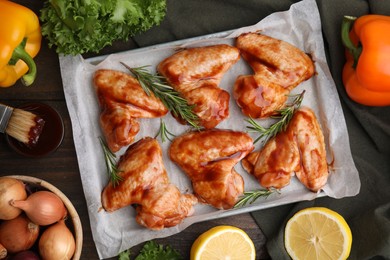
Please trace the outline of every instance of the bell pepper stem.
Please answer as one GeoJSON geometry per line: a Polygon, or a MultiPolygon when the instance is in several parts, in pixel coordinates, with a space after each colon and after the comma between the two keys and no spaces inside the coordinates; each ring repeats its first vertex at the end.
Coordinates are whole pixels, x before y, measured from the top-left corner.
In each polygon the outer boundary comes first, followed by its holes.
{"type": "Polygon", "coordinates": [[[360,55],[362,51],[362,47],[360,46],[356,46],[352,41],[349,34],[353,23],[357,18],[352,16],[344,16],[342,23],[341,30],[341,35],[342,41],[344,45],[349,51],[353,57],[354,60],[353,67],[356,68],[360,55]]]}
{"type": "Polygon", "coordinates": [[[37,71],[36,65],[33,59],[25,50],[23,45],[19,45],[14,49],[12,57],[13,60],[20,60],[24,61],[27,65],[29,69],[27,73],[23,75],[21,79],[22,83],[26,86],[30,86],[34,81],[36,77],[37,71]]]}

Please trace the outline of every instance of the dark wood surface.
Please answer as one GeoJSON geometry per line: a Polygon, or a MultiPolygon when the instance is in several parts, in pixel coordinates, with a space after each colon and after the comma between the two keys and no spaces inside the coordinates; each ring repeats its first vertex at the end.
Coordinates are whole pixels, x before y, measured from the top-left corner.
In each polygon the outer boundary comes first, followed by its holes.
{"type": "MultiPolygon", "coordinates": [[[[43,40],[41,50],[35,59],[38,69],[38,76],[33,86],[25,87],[19,82],[14,86],[7,88],[0,88],[0,102],[14,107],[29,102],[40,102],[48,104],[57,110],[64,121],[65,133],[63,141],[59,148],[52,154],[39,158],[30,158],[19,155],[8,146],[4,135],[0,135],[0,176],[13,175],[24,175],[33,176],[44,180],[56,186],[69,198],[75,207],[81,219],[83,230],[83,247],[80,259],[98,259],[96,248],[92,237],[86,202],[84,196],[72,134],[72,129],[63,91],[58,57],[54,50],[48,47],[47,42],[43,40]]],[[[203,232],[216,225],[234,225],[246,231],[254,242],[257,252],[257,259],[264,259],[269,258],[265,249],[265,237],[253,219],[250,214],[241,214],[231,217],[194,224],[178,234],[162,239],[157,239],[156,242],[170,245],[181,252],[185,259],[189,259],[190,248],[195,239],[203,232]]],[[[21,1],[15,1],[34,10],[38,15],[44,1],[21,1]]],[[[117,43],[103,51],[107,53],[122,49],[136,46],[131,44],[117,43]]],[[[133,248],[134,252],[138,252],[142,244],[133,248]]]]}

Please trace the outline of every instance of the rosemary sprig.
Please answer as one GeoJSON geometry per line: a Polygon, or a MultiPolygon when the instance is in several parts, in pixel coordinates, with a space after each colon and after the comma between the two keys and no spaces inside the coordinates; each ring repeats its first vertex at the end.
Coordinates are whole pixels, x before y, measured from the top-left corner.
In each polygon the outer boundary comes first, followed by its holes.
{"type": "Polygon", "coordinates": [[[266,137],[265,142],[269,139],[273,137],[278,133],[282,131],[285,131],[291,119],[296,111],[301,105],[304,96],[305,90],[303,90],[302,93],[295,95],[290,96],[294,98],[292,103],[287,105],[281,109],[276,111],[278,115],[271,117],[279,119],[278,121],[273,124],[268,128],[263,127],[257,123],[254,119],[250,118],[246,120],[250,125],[246,127],[252,132],[257,132],[261,134],[254,140],[254,144],[255,143],[264,137],[266,137]]]}
{"type": "Polygon", "coordinates": [[[197,129],[202,128],[198,125],[199,121],[198,117],[193,111],[193,107],[187,103],[187,100],[181,97],[179,93],[166,83],[165,78],[161,76],[151,74],[146,68],[149,66],[144,66],[132,68],[124,63],[122,62],[120,63],[124,66],[136,77],[144,91],[149,95],[152,93],[163,102],[164,105],[172,112],[175,117],[183,118],[188,124],[197,129]]]}
{"type": "Polygon", "coordinates": [[[104,153],[106,166],[108,175],[109,175],[110,180],[112,183],[114,187],[118,185],[120,181],[122,181],[123,180],[121,176],[117,175],[121,172],[116,166],[116,155],[110,151],[103,139],[99,137],[100,143],[102,147],[104,153]]]}
{"type": "Polygon", "coordinates": [[[156,138],[160,135],[161,140],[163,143],[167,140],[172,141],[171,137],[172,138],[176,136],[175,135],[169,131],[165,123],[161,118],[160,121],[160,127],[158,132],[155,137],[156,138]]]}
{"type": "Polygon", "coordinates": [[[244,192],[243,196],[239,199],[239,200],[234,206],[234,208],[237,208],[245,206],[247,203],[251,204],[260,197],[267,197],[272,194],[275,190],[276,189],[261,189],[263,190],[248,191],[244,192]]]}

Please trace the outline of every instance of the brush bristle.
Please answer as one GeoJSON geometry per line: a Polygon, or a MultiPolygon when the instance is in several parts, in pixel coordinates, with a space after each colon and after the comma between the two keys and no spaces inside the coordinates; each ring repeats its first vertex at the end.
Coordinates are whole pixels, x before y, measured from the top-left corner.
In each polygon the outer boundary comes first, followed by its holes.
{"type": "Polygon", "coordinates": [[[6,129],[6,133],[21,142],[28,146],[32,146],[36,144],[42,131],[44,123],[44,120],[40,117],[31,112],[16,108],[13,112],[6,129]]]}

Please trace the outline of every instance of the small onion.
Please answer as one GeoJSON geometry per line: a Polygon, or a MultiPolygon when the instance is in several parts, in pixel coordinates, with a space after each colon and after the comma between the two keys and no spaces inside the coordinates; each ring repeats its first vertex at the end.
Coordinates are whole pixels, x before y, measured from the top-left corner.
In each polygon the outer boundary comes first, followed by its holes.
{"type": "Polygon", "coordinates": [[[45,226],[50,225],[62,219],[67,215],[67,211],[63,202],[57,195],[52,192],[48,191],[38,191],[28,196],[26,200],[15,200],[11,202],[11,206],[22,209],[30,219],[30,220],[39,225],[45,226]]]}
{"type": "Polygon", "coordinates": [[[0,177],[0,219],[5,220],[9,220],[15,218],[23,211],[10,205],[11,201],[16,200],[25,200],[27,197],[27,195],[24,184],[22,181],[13,178],[7,177],[0,177]]]}
{"type": "Polygon", "coordinates": [[[29,220],[24,214],[20,214],[19,216],[11,220],[3,221],[0,225],[0,243],[7,249],[8,253],[15,253],[26,250],[32,247],[39,235],[39,226],[29,220]]]}
{"type": "Polygon", "coordinates": [[[23,251],[18,253],[11,258],[11,260],[40,260],[39,256],[35,253],[32,251],[23,251]]]}
{"type": "Polygon", "coordinates": [[[2,259],[6,258],[7,254],[7,251],[5,247],[1,244],[0,245],[0,259],[2,259]]]}
{"type": "Polygon", "coordinates": [[[46,260],[71,259],[75,251],[75,240],[72,233],[65,224],[64,220],[62,220],[47,228],[43,233],[39,241],[39,252],[42,259],[46,260]]]}

